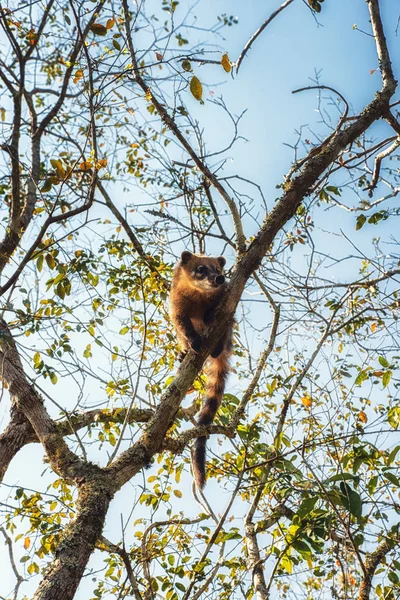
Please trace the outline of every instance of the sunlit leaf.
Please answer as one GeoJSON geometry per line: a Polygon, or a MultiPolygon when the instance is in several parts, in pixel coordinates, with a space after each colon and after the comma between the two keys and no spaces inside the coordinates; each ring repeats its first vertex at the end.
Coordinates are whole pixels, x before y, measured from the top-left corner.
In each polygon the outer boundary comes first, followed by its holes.
{"type": "Polygon", "coordinates": [[[202,85],[198,78],[195,76],[193,76],[190,82],[190,90],[192,94],[196,100],[200,101],[202,100],[203,92],[202,85]]]}
{"type": "Polygon", "coordinates": [[[99,23],[93,23],[90,27],[90,29],[95,35],[104,36],[107,34],[107,27],[99,23]]]}
{"type": "Polygon", "coordinates": [[[224,53],[221,60],[221,64],[226,72],[230,72],[232,68],[231,63],[230,61],[227,53],[224,53]]]}

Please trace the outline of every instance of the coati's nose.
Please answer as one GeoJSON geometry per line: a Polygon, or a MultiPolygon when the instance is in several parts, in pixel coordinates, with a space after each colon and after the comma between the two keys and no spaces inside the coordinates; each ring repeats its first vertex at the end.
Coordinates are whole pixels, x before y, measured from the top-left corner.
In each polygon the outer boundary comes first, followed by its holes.
{"type": "Polygon", "coordinates": [[[217,285],[221,285],[225,283],[225,277],[223,275],[219,275],[215,277],[215,282],[217,285]]]}

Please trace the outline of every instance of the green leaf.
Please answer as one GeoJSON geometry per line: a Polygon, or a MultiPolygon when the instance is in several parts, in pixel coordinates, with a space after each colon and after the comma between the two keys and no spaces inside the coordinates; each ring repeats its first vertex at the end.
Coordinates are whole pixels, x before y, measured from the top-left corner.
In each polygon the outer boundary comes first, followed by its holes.
{"type": "Polygon", "coordinates": [[[342,195],[341,194],[341,192],[339,188],[335,186],[328,186],[327,185],[326,190],[338,196],[342,195]]]}
{"type": "Polygon", "coordinates": [[[389,581],[395,585],[399,583],[399,578],[396,572],[393,571],[389,571],[388,576],[389,581]]]}
{"type": "Polygon", "coordinates": [[[51,253],[47,253],[45,259],[48,266],[52,271],[55,268],[56,264],[53,256],[51,253]]]}
{"type": "Polygon", "coordinates": [[[343,495],[342,497],[344,506],[351,514],[357,518],[362,517],[362,508],[363,504],[360,495],[356,492],[345,482],[341,482],[340,487],[343,495]]]}
{"type": "Polygon", "coordinates": [[[379,356],[378,360],[381,366],[385,367],[383,368],[387,368],[391,365],[390,364],[385,357],[381,356],[379,356]]]}
{"type": "Polygon", "coordinates": [[[387,462],[388,465],[391,465],[395,459],[397,454],[398,453],[400,449],[400,444],[393,449],[388,457],[387,462]]]}
{"type": "Polygon", "coordinates": [[[40,189],[41,192],[45,193],[51,190],[52,188],[53,183],[52,178],[47,178],[44,183],[42,187],[40,189]]]}
{"type": "Polygon", "coordinates": [[[363,214],[362,214],[358,216],[356,222],[356,230],[360,230],[362,228],[366,221],[367,220],[365,215],[363,214]]]}
{"type": "Polygon", "coordinates": [[[292,544],[292,546],[302,557],[306,558],[310,558],[312,553],[311,549],[310,548],[304,541],[296,539],[292,544]]]}
{"type": "Polygon", "coordinates": [[[104,36],[107,34],[107,28],[103,25],[99,23],[93,23],[90,27],[90,29],[95,35],[104,36]]]}
{"type": "Polygon", "coordinates": [[[386,388],[390,382],[392,373],[391,371],[387,371],[383,374],[382,379],[382,383],[384,388],[386,388]]]}
{"type": "Polygon", "coordinates": [[[383,473],[383,476],[394,485],[397,487],[400,487],[400,482],[398,478],[392,473],[388,471],[383,473]]]}
{"type": "Polygon", "coordinates": [[[302,501],[296,514],[301,518],[302,518],[308,515],[314,508],[318,500],[318,496],[313,496],[302,501]]]}
{"type": "Polygon", "coordinates": [[[193,76],[190,82],[190,90],[194,98],[199,101],[202,101],[202,97],[203,93],[202,85],[199,79],[195,76],[193,76]]]}
{"type": "Polygon", "coordinates": [[[40,273],[42,271],[44,258],[43,254],[40,254],[36,262],[37,268],[40,273]]]}
{"type": "Polygon", "coordinates": [[[365,370],[361,370],[363,371],[360,371],[355,381],[355,385],[361,386],[362,382],[368,379],[368,372],[365,370]]]}
{"type": "Polygon", "coordinates": [[[325,483],[329,483],[337,481],[354,480],[355,478],[354,474],[348,473],[340,473],[331,477],[324,482],[325,483]]]}
{"type": "Polygon", "coordinates": [[[395,406],[388,411],[388,421],[391,426],[395,429],[398,429],[400,425],[400,406],[395,406]]]}

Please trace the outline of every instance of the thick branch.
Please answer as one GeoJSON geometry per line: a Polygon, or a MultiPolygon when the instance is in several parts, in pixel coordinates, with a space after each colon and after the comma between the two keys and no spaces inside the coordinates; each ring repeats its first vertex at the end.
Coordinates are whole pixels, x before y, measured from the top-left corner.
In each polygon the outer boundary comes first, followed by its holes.
{"type": "Polygon", "coordinates": [[[378,58],[383,82],[383,90],[392,89],[393,84],[397,83],[394,78],[391,62],[382,23],[380,12],[379,1],[377,0],[367,0],[370,15],[371,23],[376,45],[378,58]]]}
{"type": "Polygon", "coordinates": [[[109,481],[98,468],[97,475],[80,486],[77,507],[77,515],[74,521],[64,529],[63,537],[56,551],[55,559],[51,564],[35,594],[32,600],[72,600],[83,576],[88,561],[102,532],[106,515],[113,493],[109,481]]]}
{"type": "Polygon", "coordinates": [[[0,482],[2,481],[10,463],[19,451],[22,448],[28,443],[28,439],[32,436],[37,439],[33,429],[29,422],[25,417],[21,411],[13,410],[11,420],[6,428],[0,436],[0,482]]]}
{"type": "Polygon", "coordinates": [[[376,550],[366,555],[365,562],[365,572],[361,584],[357,600],[370,600],[370,596],[372,585],[372,580],[376,570],[379,565],[388,552],[393,548],[393,544],[386,540],[380,544],[376,550]]]}
{"type": "Polygon", "coordinates": [[[36,435],[44,447],[53,469],[57,472],[62,474],[65,478],[78,479],[83,476],[82,469],[84,465],[80,459],[70,450],[57,430],[57,426],[48,414],[42,400],[34,388],[28,381],[25,375],[19,355],[7,324],[1,318],[0,323],[0,357],[2,369],[2,378],[7,384],[13,403],[18,410],[22,412],[29,421],[36,435]]]}
{"type": "MultiPolygon", "coordinates": [[[[24,446],[31,443],[39,443],[39,440],[33,428],[22,412],[13,408],[11,420],[6,428],[0,436],[0,483],[6,472],[11,461],[24,446]]],[[[58,433],[62,436],[70,436],[81,429],[97,423],[124,423],[127,413],[127,408],[117,408],[113,410],[97,409],[88,411],[81,414],[70,415],[64,420],[57,423],[56,425],[58,433]]],[[[155,413],[149,409],[144,409],[132,408],[129,412],[128,422],[131,424],[148,422],[155,413]]],[[[177,439],[171,439],[165,441],[164,448],[177,453],[182,452],[185,446],[183,440],[177,439]]]]}
{"type": "MultiPolygon", "coordinates": [[[[198,355],[190,351],[181,366],[176,377],[164,394],[154,416],[138,442],[118,458],[109,468],[115,481],[121,486],[140,470],[149,460],[151,456],[162,448],[163,439],[172,422],[181,401],[203,364],[205,359],[219,340],[224,330],[232,319],[246,283],[249,278],[259,266],[277,234],[282,228],[295,214],[302,201],[310,189],[343,149],[352,143],[376,121],[386,113],[392,96],[396,88],[395,80],[386,83],[355,121],[329,138],[328,143],[321,146],[319,152],[311,155],[303,167],[302,172],[289,183],[285,192],[273,209],[266,217],[261,228],[245,253],[240,256],[233,271],[231,280],[225,295],[216,311],[215,323],[211,326],[202,350],[198,355]]],[[[166,124],[174,130],[177,126],[166,119],[166,124]]]]}

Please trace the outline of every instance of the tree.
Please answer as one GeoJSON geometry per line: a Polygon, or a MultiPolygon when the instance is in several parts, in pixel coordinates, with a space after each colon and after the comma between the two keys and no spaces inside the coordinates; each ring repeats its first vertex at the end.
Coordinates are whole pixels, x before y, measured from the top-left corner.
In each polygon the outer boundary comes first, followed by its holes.
{"type": "MultiPolygon", "coordinates": [[[[318,93],[318,118],[310,127],[299,127],[283,182],[272,174],[277,189],[275,202],[262,183],[247,176],[241,118],[232,108],[255,52],[293,11],[316,33],[320,18],[326,28],[349,7],[324,0],[286,1],[266,17],[257,5],[258,27],[246,43],[240,23],[227,13],[212,16],[205,0],[192,7],[170,0],[158,2],[58,2],[0,5],[2,40],[0,61],[2,137],[1,184],[2,207],[0,356],[1,360],[3,428],[0,438],[0,471],[5,490],[1,529],[8,572],[3,597],[67,600],[74,597],[155,599],[321,597],[392,600],[399,595],[399,465],[396,432],[400,424],[398,314],[399,252],[396,226],[400,127],[395,76],[388,47],[395,25],[382,26],[394,9],[376,0],[357,6],[363,27],[354,24],[354,36],[376,46],[377,67],[370,72],[382,85],[359,110],[317,72],[311,85],[293,91],[318,93]],[[182,363],[168,316],[167,297],[173,266],[183,248],[214,255],[224,252],[230,261],[229,287],[199,353],[189,352],[182,363]],[[237,322],[231,381],[215,424],[204,428],[195,425],[203,390],[202,365],[235,313],[237,322]],[[204,495],[191,487],[189,448],[193,438],[209,435],[208,484],[204,495]],[[223,79],[234,93],[216,99],[213,88],[223,79]],[[235,60],[230,49],[235,40],[240,49],[235,60]]],[[[270,147],[266,139],[259,153],[262,170],[270,147]]]]}

